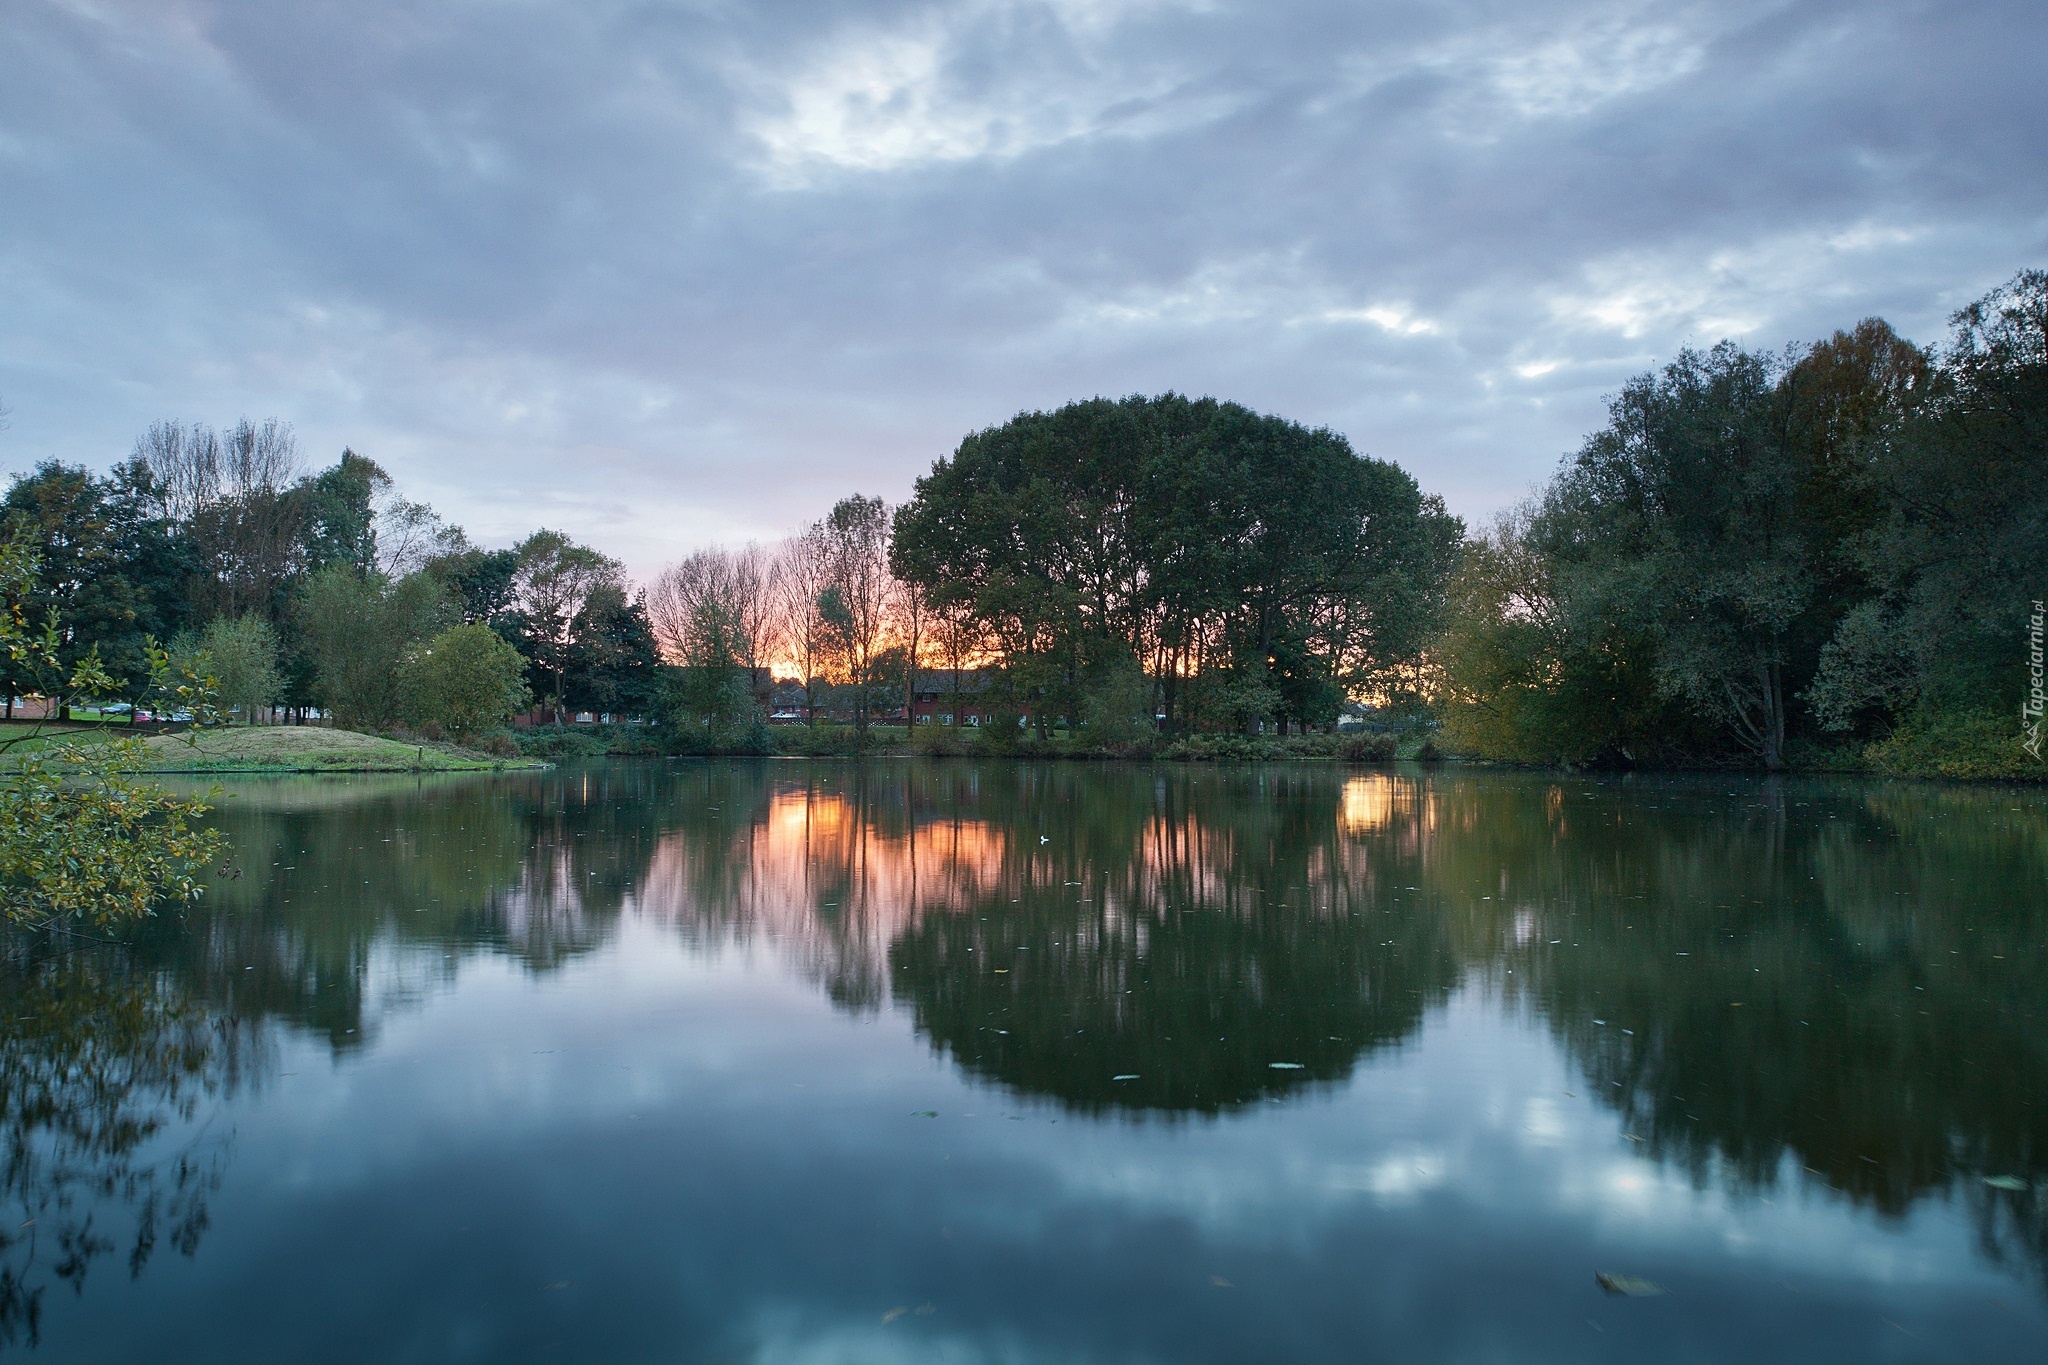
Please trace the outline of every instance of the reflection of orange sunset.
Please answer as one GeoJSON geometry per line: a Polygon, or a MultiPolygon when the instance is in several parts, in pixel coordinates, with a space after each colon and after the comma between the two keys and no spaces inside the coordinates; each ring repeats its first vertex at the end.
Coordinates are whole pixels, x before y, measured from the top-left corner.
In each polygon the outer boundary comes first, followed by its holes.
{"type": "Polygon", "coordinates": [[[1342,793],[1341,819],[1346,832],[1355,834],[1371,832],[1386,827],[1394,813],[1397,795],[1393,779],[1382,773],[1351,778],[1345,783],[1342,793]]]}
{"type": "Polygon", "coordinates": [[[1341,792],[1339,822],[1347,836],[1391,835],[1403,854],[1420,856],[1437,830],[1444,812],[1436,791],[1425,782],[1412,777],[1373,772],[1348,779],[1341,792]]]}
{"type": "Polygon", "coordinates": [[[1002,881],[1009,843],[1004,833],[977,819],[945,819],[885,828],[862,815],[856,797],[810,782],[775,787],[758,812],[731,811],[724,839],[702,827],[671,830],[659,839],[639,901],[642,909],[699,929],[724,925],[736,938],[758,934],[794,950],[821,974],[837,979],[864,978],[876,984],[889,944],[927,911],[955,909],[993,899],[1002,881]]]}
{"type": "Polygon", "coordinates": [[[1435,821],[1435,802],[1417,779],[1370,773],[1350,779],[1314,822],[1327,833],[1303,843],[1272,819],[1281,808],[1257,790],[1247,791],[1228,819],[1205,818],[1162,785],[1150,810],[1113,829],[1068,823],[1076,813],[1052,799],[1057,839],[1040,834],[1029,805],[994,807],[1015,812],[1009,821],[987,819],[988,799],[972,787],[929,787],[884,773],[851,771],[731,790],[729,806],[661,833],[637,898],[639,908],[696,934],[745,941],[760,936],[805,960],[810,970],[867,999],[881,998],[889,948],[929,914],[983,913],[1026,896],[1083,906],[1096,934],[1139,936],[1163,916],[1193,910],[1263,914],[1275,872],[1317,885],[1319,906],[1332,913],[1379,882],[1382,848],[1418,856],[1435,821]],[[1276,865],[1283,841],[1294,853],[1276,865]]]}

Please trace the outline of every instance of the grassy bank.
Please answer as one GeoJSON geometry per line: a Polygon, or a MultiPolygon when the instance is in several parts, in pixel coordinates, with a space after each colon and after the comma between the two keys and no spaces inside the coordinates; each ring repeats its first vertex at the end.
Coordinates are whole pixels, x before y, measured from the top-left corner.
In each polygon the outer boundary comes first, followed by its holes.
{"type": "MultiPolygon", "coordinates": [[[[199,735],[154,735],[140,741],[143,772],[170,773],[468,772],[545,767],[541,760],[523,757],[505,758],[444,743],[396,741],[349,731],[307,726],[257,726],[210,731],[199,735]]],[[[21,748],[47,752],[58,746],[99,743],[128,736],[124,729],[105,731],[94,727],[51,730],[21,748]]]]}

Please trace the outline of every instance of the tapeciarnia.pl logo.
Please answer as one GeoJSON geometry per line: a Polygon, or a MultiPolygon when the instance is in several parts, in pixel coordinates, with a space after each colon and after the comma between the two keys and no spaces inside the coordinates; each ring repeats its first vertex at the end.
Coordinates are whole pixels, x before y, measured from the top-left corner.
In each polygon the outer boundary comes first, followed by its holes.
{"type": "Polygon", "coordinates": [[[2044,617],[2048,617],[2043,601],[2035,599],[2029,623],[2029,645],[2028,662],[2030,682],[2029,693],[2022,706],[2023,745],[2031,756],[2038,761],[2042,758],[2044,702],[2048,702],[2048,696],[2044,696],[2044,617]]]}

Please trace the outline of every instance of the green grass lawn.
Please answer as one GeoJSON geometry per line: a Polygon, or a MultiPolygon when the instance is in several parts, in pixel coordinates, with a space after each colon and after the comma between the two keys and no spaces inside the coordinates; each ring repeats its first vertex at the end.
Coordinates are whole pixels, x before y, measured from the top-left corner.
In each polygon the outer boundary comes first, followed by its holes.
{"type": "MultiPolygon", "coordinates": [[[[142,740],[143,771],[213,773],[250,772],[446,772],[541,768],[548,765],[532,760],[499,758],[445,744],[409,744],[354,732],[309,726],[256,726],[214,730],[198,735],[155,735],[142,740]]],[[[88,728],[48,731],[13,752],[31,748],[46,752],[59,745],[101,742],[122,735],[88,728]]]]}

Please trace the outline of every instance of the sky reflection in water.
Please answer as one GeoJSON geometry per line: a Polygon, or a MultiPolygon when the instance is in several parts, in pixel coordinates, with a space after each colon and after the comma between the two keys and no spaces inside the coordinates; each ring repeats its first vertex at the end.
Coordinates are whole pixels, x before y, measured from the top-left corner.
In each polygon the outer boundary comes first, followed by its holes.
{"type": "Polygon", "coordinates": [[[41,1359],[959,1361],[2033,1359],[2047,1335],[2048,1041],[2038,991],[2048,938],[2048,801],[2036,792],[1718,778],[1606,781],[1460,772],[876,763],[620,764],[526,778],[238,782],[223,806],[243,873],[184,921],[153,924],[126,945],[10,959],[0,1075],[8,1155],[0,1334],[41,1359]],[[1599,1271],[1654,1281],[1660,1297],[1605,1295],[1599,1271]]]}

